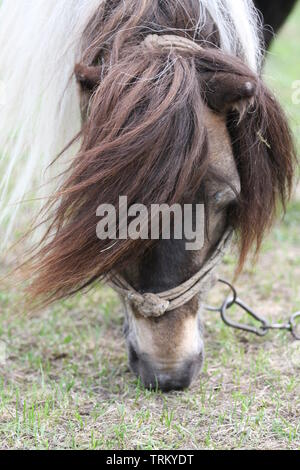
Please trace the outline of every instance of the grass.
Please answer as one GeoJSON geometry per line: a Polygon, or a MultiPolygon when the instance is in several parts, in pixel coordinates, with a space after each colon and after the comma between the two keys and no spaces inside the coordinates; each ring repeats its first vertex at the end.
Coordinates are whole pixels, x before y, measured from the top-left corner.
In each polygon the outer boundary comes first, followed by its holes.
{"type": "MultiPolygon", "coordinates": [[[[202,377],[186,392],[166,394],[144,390],[127,368],[125,347],[122,332],[122,312],[115,294],[109,289],[101,286],[88,295],[61,302],[38,316],[31,317],[25,316],[15,308],[21,295],[17,290],[9,289],[2,282],[0,294],[0,447],[6,449],[241,449],[300,449],[300,345],[284,332],[272,332],[264,339],[227,329],[216,313],[205,313],[206,358],[202,377]],[[5,348],[7,361],[1,360],[5,348]]],[[[296,195],[288,210],[285,220],[278,223],[270,236],[266,239],[259,262],[255,267],[248,265],[238,282],[239,295],[269,319],[285,320],[292,311],[300,310],[299,280],[300,276],[300,197],[296,195]]],[[[270,85],[275,89],[288,112],[295,132],[299,132],[300,120],[300,105],[292,105],[292,82],[300,78],[296,62],[298,56],[300,5],[281,34],[269,57],[265,72],[270,85]]],[[[226,256],[222,275],[230,278],[234,269],[235,256],[226,256]]],[[[222,299],[223,291],[218,289],[212,293],[212,300],[216,303],[222,299]]]]}

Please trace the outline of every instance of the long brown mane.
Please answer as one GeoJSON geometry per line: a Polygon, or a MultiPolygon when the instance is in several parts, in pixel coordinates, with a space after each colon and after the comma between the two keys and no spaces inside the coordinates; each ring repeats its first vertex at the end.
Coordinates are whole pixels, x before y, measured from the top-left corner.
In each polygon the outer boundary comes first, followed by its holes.
{"type": "Polygon", "coordinates": [[[259,77],[239,60],[219,50],[217,31],[213,24],[208,23],[207,30],[199,33],[191,23],[191,18],[198,17],[199,2],[185,0],[180,2],[157,2],[149,10],[149,2],[127,1],[126,16],[120,1],[112,1],[100,10],[90,23],[85,35],[82,63],[77,70],[86,98],[84,106],[87,115],[83,125],[81,150],[71,163],[64,183],[44,210],[51,227],[25,265],[26,275],[32,279],[27,296],[46,303],[66,296],[89,285],[97,279],[142,255],[152,242],[137,240],[120,240],[114,244],[108,240],[99,240],[96,235],[97,207],[106,202],[117,207],[119,195],[127,195],[129,205],[139,202],[148,207],[153,204],[193,201],[203,182],[210,175],[209,158],[209,145],[202,109],[208,105],[218,112],[224,112],[226,97],[223,78],[227,77],[226,88],[230,82],[234,91],[236,83],[252,83],[253,103],[241,116],[233,112],[228,114],[228,125],[232,138],[233,148],[241,181],[241,195],[231,214],[231,219],[240,237],[240,268],[253,244],[259,249],[264,234],[273,222],[278,200],[285,206],[291,191],[295,155],[292,140],[286,120],[280,106],[259,77]],[[142,44],[150,26],[156,28],[160,34],[171,33],[186,35],[203,44],[202,52],[189,52],[146,50],[142,44]],[[190,33],[179,33],[183,29],[190,33]],[[215,94],[210,94],[213,86],[215,94]]]}

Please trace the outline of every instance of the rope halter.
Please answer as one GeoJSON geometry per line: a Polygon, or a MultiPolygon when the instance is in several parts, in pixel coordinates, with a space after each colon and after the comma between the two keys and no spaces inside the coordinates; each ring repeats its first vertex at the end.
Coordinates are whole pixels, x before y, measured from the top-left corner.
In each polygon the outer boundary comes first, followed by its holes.
{"type": "Polygon", "coordinates": [[[230,245],[232,238],[232,229],[228,229],[225,233],[210,258],[205,263],[199,271],[185,282],[174,288],[157,294],[151,293],[146,293],[142,294],[137,291],[119,274],[114,274],[107,280],[108,284],[126,300],[138,309],[138,313],[147,318],[155,317],[158,318],[165,314],[166,312],[174,310],[184,305],[197,295],[201,296],[207,293],[217,281],[216,270],[220,264],[230,245]]]}
{"type": "Polygon", "coordinates": [[[160,51],[167,52],[173,49],[180,52],[198,52],[203,51],[203,48],[198,44],[192,40],[187,38],[175,35],[166,35],[148,34],[142,43],[142,44],[149,49],[159,49],[160,51]]]}

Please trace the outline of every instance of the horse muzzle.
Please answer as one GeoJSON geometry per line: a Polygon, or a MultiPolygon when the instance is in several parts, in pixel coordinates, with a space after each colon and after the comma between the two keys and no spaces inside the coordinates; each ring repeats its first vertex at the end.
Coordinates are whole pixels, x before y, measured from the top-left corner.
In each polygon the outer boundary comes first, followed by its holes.
{"type": "Polygon", "coordinates": [[[164,392],[168,392],[178,390],[182,390],[188,388],[191,384],[198,376],[202,367],[204,355],[203,348],[198,354],[194,355],[190,358],[180,362],[180,364],[169,363],[157,364],[145,355],[139,355],[131,344],[129,344],[128,349],[129,361],[129,365],[131,369],[140,380],[145,388],[153,390],[160,390],[164,392]]]}

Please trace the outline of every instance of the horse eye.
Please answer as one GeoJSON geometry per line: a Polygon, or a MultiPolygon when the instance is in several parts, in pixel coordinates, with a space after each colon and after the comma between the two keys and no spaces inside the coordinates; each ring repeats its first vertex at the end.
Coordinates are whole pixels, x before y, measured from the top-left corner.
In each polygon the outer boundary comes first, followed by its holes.
{"type": "Polygon", "coordinates": [[[224,195],[223,191],[217,191],[219,192],[215,193],[213,197],[215,201],[219,203],[220,202],[224,199],[224,195]]]}
{"type": "Polygon", "coordinates": [[[218,213],[223,211],[224,210],[229,208],[229,206],[235,203],[237,198],[236,194],[231,190],[226,189],[224,190],[218,191],[212,195],[212,206],[214,206],[214,210],[218,213]]]}

